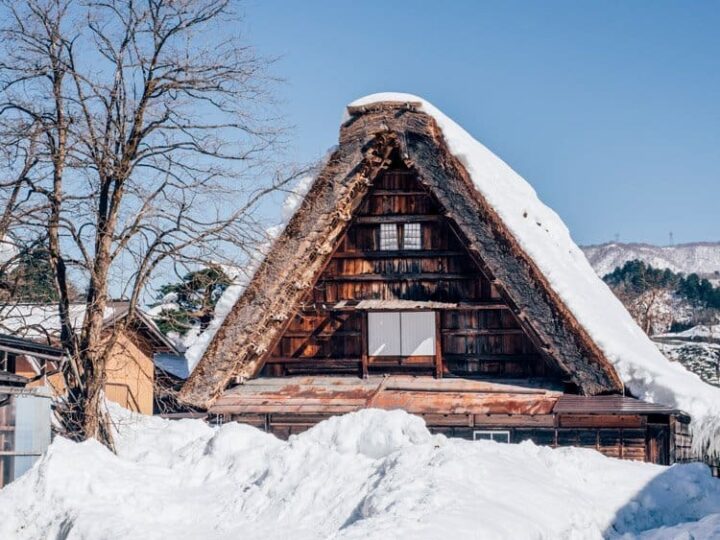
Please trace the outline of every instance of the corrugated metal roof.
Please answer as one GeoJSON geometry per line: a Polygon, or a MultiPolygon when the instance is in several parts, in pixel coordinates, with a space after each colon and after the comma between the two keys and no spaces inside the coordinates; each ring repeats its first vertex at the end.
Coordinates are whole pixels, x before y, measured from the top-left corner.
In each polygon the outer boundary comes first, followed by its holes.
{"type": "Polygon", "coordinates": [[[556,413],[586,413],[590,414],[609,413],[650,414],[656,413],[663,414],[669,414],[681,412],[674,409],[661,405],[642,401],[634,398],[618,395],[592,396],[563,395],[557,402],[553,410],[556,413]]]}
{"type": "Polygon", "coordinates": [[[436,379],[432,378],[394,375],[390,376],[372,376],[366,379],[351,377],[286,377],[254,379],[226,391],[216,402],[209,412],[214,413],[295,413],[340,414],[370,407],[389,409],[401,408],[414,414],[491,414],[496,413],[511,414],[549,414],[561,393],[527,386],[499,384],[492,382],[454,378],[436,379]]]}
{"type": "Polygon", "coordinates": [[[681,412],[667,407],[619,395],[597,396],[566,395],[559,391],[533,386],[532,381],[502,382],[456,378],[435,379],[430,377],[398,375],[365,378],[329,376],[266,377],[251,380],[227,390],[208,412],[220,414],[259,414],[272,413],[295,414],[342,414],[369,407],[388,409],[400,408],[415,414],[519,414],[528,415],[557,413],[594,414],[671,414],[681,412]]]}

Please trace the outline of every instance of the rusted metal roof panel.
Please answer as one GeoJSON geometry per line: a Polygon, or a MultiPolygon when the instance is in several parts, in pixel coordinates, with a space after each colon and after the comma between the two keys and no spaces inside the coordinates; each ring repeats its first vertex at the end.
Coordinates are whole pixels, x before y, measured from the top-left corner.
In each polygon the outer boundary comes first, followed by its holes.
{"type": "Polygon", "coordinates": [[[553,411],[556,413],[587,413],[591,414],[612,413],[651,414],[671,414],[681,412],[679,411],[662,405],[645,402],[634,398],[619,395],[591,396],[563,395],[557,402],[553,411]]]}
{"type": "Polygon", "coordinates": [[[401,408],[411,413],[422,414],[550,414],[561,392],[517,385],[510,385],[461,379],[435,379],[427,377],[397,376],[362,378],[347,377],[291,377],[255,379],[226,391],[208,412],[218,414],[278,413],[295,413],[340,414],[370,407],[389,409],[401,408]]]}

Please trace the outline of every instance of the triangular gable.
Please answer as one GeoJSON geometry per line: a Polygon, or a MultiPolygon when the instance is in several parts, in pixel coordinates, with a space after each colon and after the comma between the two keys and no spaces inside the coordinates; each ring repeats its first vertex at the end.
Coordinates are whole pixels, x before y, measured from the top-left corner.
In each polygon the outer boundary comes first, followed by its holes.
{"type": "Polygon", "coordinates": [[[342,126],[339,146],[328,161],[283,233],[277,240],[246,290],[225,320],[183,389],[180,397],[189,404],[205,408],[221,393],[233,377],[250,378],[258,371],[264,358],[277,342],[302,299],[318,278],[376,175],[389,165],[391,153],[398,152],[406,164],[417,172],[421,180],[445,209],[470,252],[527,330],[531,333],[545,355],[570,377],[584,394],[594,394],[621,391],[622,385],[612,365],[552,289],[535,264],[527,256],[494,210],[474,188],[464,167],[449,151],[435,120],[417,109],[419,104],[377,103],[370,106],[349,109],[352,118],[342,126]]]}
{"type": "Polygon", "coordinates": [[[447,212],[417,175],[395,152],[391,165],[376,177],[322,273],[314,283],[274,349],[261,360],[257,376],[273,376],[317,374],[363,374],[398,372],[440,376],[533,378],[543,380],[546,385],[562,384],[571,380],[543,350],[532,329],[524,327],[479,265],[458,236],[455,224],[446,216],[447,212]],[[417,355],[413,358],[373,356],[366,350],[367,313],[379,311],[434,311],[441,357],[417,355]],[[382,224],[390,225],[397,234],[398,249],[383,249],[379,246],[382,224]],[[406,226],[417,225],[416,248],[405,248],[406,226]]]}

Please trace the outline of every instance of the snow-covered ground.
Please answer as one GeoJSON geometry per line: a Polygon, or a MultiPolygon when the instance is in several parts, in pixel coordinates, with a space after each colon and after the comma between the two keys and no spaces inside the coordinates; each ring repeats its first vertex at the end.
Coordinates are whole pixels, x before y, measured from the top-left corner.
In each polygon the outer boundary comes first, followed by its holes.
{"type": "Polygon", "coordinates": [[[711,478],[707,468],[700,464],[666,467],[610,459],[590,450],[544,448],[528,442],[516,445],[448,439],[428,433],[422,420],[401,411],[366,410],[328,420],[286,442],[248,426],[231,423],[215,429],[197,420],[172,421],[112,411],[119,416],[118,456],[93,441],[77,444],[59,438],[29,473],[0,492],[0,538],[126,539],[267,538],[315,539],[320,538],[435,538],[582,539],[605,538],[720,538],[720,481],[711,478]]]}

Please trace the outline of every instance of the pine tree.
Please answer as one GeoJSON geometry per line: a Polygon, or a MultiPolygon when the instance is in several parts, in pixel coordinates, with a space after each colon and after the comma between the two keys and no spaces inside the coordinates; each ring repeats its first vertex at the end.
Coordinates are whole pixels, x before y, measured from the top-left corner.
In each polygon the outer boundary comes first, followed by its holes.
{"type": "MultiPolygon", "coordinates": [[[[17,303],[38,303],[42,304],[58,302],[58,296],[54,283],[54,277],[50,263],[48,249],[41,243],[36,242],[28,246],[21,248],[11,264],[4,266],[0,271],[0,281],[3,286],[2,300],[17,303]]],[[[71,285],[73,301],[79,296],[75,287],[71,285]]]]}
{"type": "Polygon", "coordinates": [[[205,329],[212,319],[215,306],[223,292],[230,285],[231,280],[219,266],[212,266],[207,268],[187,273],[179,282],[166,284],[160,287],[157,306],[169,305],[155,317],[155,321],[164,333],[174,332],[184,336],[188,331],[197,326],[201,331],[205,329]]]}

